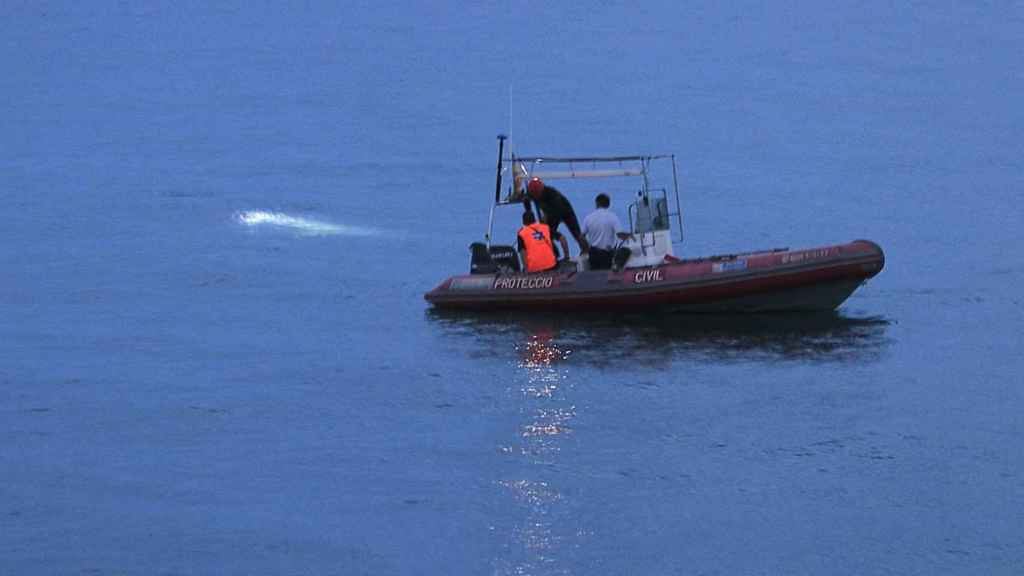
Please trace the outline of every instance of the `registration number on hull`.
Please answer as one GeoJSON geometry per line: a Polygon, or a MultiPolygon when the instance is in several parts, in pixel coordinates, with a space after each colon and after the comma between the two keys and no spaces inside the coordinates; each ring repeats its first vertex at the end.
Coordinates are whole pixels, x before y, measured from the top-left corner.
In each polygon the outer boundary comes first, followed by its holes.
{"type": "Polygon", "coordinates": [[[783,264],[796,263],[808,260],[824,258],[829,256],[831,251],[830,249],[817,249],[815,250],[791,253],[783,255],[781,260],[783,264]]]}

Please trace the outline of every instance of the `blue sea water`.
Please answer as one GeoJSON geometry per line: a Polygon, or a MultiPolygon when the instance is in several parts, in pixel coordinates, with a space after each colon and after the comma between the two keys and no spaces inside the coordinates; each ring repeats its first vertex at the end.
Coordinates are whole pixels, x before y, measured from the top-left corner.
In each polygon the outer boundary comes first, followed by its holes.
{"type": "Polygon", "coordinates": [[[1019,574],[1024,566],[1024,400],[1021,356],[1024,135],[1024,7],[1018,2],[725,3],[701,5],[660,1],[553,6],[545,3],[18,3],[0,4],[0,200],[0,574],[1019,574]],[[498,132],[510,132],[518,152],[548,154],[676,153],[679,163],[686,241],[676,249],[683,256],[873,239],[886,249],[887,267],[830,318],[475,317],[432,312],[421,294],[469,265],[468,245],[486,230],[498,132]]]}

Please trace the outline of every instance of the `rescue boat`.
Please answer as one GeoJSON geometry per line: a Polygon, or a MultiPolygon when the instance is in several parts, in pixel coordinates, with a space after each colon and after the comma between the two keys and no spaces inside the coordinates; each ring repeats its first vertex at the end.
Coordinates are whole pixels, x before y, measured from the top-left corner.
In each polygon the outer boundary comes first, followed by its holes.
{"type": "MultiPolygon", "coordinates": [[[[783,248],[689,259],[676,258],[672,244],[682,242],[682,222],[674,155],[594,157],[530,157],[504,156],[505,137],[500,135],[496,187],[484,241],[471,244],[470,273],[447,278],[423,297],[435,307],[445,309],[490,310],[614,310],[628,312],[651,311],[662,313],[814,312],[836,310],[862,283],[880,273],[885,263],[881,246],[869,240],[798,249],[783,248]],[[561,179],[633,179],[637,190],[627,205],[630,239],[617,247],[619,266],[612,270],[590,270],[585,256],[563,262],[555,271],[524,273],[515,246],[491,244],[496,208],[528,205],[524,182],[534,175],[546,181],[561,179]],[[512,172],[513,179],[503,198],[501,190],[503,175],[512,172]],[[669,203],[669,190],[674,194],[674,206],[669,203]],[[674,221],[678,227],[675,236],[670,226],[674,221]],[[659,182],[671,183],[659,188],[659,182]]],[[[600,191],[609,192],[607,183],[600,191]]]]}

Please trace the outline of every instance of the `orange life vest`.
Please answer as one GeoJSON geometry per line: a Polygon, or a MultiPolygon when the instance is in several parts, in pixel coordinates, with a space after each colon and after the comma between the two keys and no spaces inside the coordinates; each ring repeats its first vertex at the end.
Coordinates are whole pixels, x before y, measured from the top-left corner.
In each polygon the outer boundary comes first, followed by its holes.
{"type": "Polygon", "coordinates": [[[554,267],[557,263],[550,234],[549,228],[546,224],[535,223],[519,229],[518,236],[522,243],[525,250],[525,260],[527,271],[532,272],[546,270],[554,267]]]}

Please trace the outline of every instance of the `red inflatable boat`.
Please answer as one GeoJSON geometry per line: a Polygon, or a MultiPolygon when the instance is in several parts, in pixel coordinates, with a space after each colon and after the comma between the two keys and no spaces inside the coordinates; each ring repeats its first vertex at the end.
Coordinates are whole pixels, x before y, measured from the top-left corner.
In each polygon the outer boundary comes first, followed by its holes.
{"type": "Polygon", "coordinates": [[[450,277],[425,295],[425,299],[438,308],[478,310],[596,310],[723,313],[833,310],[845,301],[863,282],[879,273],[884,265],[884,253],[878,245],[868,240],[797,250],[782,249],[681,260],[673,256],[671,222],[676,221],[682,230],[674,156],[635,156],[568,158],[501,156],[505,137],[500,137],[497,185],[485,242],[472,244],[471,274],[450,277]],[[628,204],[629,229],[634,236],[620,247],[627,256],[619,270],[588,270],[586,257],[563,263],[558,270],[538,273],[521,273],[519,255],[512,246],[490,245],[496,207],[524,205],[523,182],[534,174],[547,180],[559,178],[641,178],[634,202],[628,204]],[[653,167],[659,160],[671,165],[671,188],[656,188],[653,167]],[[502,173],[513,172],[513,183],[504,199],[500,198],[502,173]],[[675,212],[669,209],[668,190],[675,192],[675,212]],[[545,171],[551,164],[564,169],[545,171]]]}
{"type": "Polygon", "coordinates": [[[801,250],[778,250],[669,262],[662,265],[628,268],[618,271],[566,271],[532,274],[519,273],[473,274],[449,278],[424,296],[437,307],[485,310],[514,309],[588,309],[637,311],[650,309],[669,312],[749,312],[833,310],[849,297],[855,289],[882,269],[885,260],[881,248],[871,241],[859,240],[846,244],[801,250]]]}

